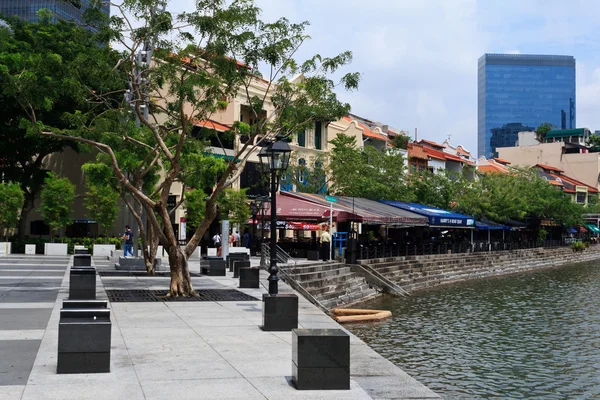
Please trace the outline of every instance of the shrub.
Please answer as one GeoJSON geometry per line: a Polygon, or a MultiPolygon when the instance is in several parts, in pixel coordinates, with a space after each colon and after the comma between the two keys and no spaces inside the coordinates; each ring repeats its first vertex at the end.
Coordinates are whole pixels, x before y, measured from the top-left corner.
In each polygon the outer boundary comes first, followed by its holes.
{"type": "Polygon", "coordinates": [[[571,247],[574,252],[578,252],[583,251],[587,247],[585,243],[581,242],[575,242],[573,243],[572,243],[571,247]]]}

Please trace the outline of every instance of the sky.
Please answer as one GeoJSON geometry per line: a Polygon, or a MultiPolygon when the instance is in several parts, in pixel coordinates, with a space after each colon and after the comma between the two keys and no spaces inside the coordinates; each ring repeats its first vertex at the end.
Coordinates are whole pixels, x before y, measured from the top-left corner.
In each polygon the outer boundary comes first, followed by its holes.
{"type": "MultiPolygon", "coordinates": [[[[317,53],[327,57],[349,49],[353,54],[353,62],[344,72],[361,72],[361,81],[358,91],[338,93],[339,98],[351,104],[353,113],[409,132],[412,139],[418,127],[418,138],[441,142],[448,138],[455,145],[460,144],[476,154],[477,134],[477,60],[485,53],[555,54],[575,56],[577,64],[577,126],[600,130],[600,113],[596,112],[600,96],[600,30],[598,26],[600,2],[596,0],[310,0],[254,0],[263,11],[262,18],[269,21],[285,16],[293,22],[310,21],[307,31],[311,38],[298,53],[298,60],[304,60],[317,53]]],[[[168,7],[172,11],[193,10],[195,2],[191,0],[176,0],[168,7]]]]}

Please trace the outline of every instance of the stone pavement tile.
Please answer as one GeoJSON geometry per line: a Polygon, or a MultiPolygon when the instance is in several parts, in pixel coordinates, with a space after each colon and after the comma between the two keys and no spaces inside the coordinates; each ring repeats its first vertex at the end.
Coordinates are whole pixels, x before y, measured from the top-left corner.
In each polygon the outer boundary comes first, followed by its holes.
{"type": "Polygon", "coordinates": [[[440,399],[441,397],[417,381],[412,378],[396,378],[392,379],[388,376],[352,376],[352,379],[359,383],[362,388],[374,399],[440,399]]]}
{"type": "Polygon", "coordinates": [[[292,385],[291,380],[291,376],[276,376],[272,377],[252,377],[248,378],[249,382],[268,399],[294,400],[296,399],[319,400],[367,400],[372,398],[355,382],[351,381],[350,390],[329,390],[325,391],[305,390],[300,391],[295,389],[292,385]]]}
{"type": "Polygon", "coordinates": [[[246,400],[263,400],[266,398],[244,378],[232,378],[230,379],[203,379],[191,381],[179,380],[147,382],[142,382],[142,387],[148,400],[158,400],[171,399],[184,400],[188,399],[199,400],[237,400],[241,399],[246,400]]]}
{"type": "Polygon", "coordinates": [[[0,386],[9,385],[25,385],[32,369],[40,344],[40,340],[2,340],[0,344],[0,386]]]}
{"type": "Polygon", "coordinates": [[[12,330],[35,329],[45,329],[52,309],[24,309],[20,308],[18,309],[2,308],[0,311],[0,326],[2,330],[12,330]]]}
{"type": "Polygon", "coordinates": [[[158,351],[166,351],[180,347],[188,347],[197,345],[201,345],[202,339],[189,327],[182,328],[168,327],[148,329],[146,328],[126,328],[119,326],[121,336],[125,346],[129,351],[136,350],[141,350],[157,352],[158,351]]]}
{"type": "Polygon", "coordinates": [[[44,329],[34,330],[27,329],[25,330],[0,330],[0,341],[9,340],[41,340],[44,335],[44,329]]]}
{"type": "Polygon", "coordinates": [[[383,357],[364,343],[356,344],[351,344],[350,350],[351,358],[351,363],[350,368],[352,375],[369,376],[397,376],[405,378],[410,377],[405,372],[383,357]]]}
{"type": "Polygon", "coordinates": [[[0,386],[0,399],[7,400],[20,400],[22,396],[25,386],[23,385],[10,385],[6,386],[0,386]]]}
{"type": "Polygon", "coordinates": [[[190,354],[181,353],[174,355],[167,352],[161,353],[151,353],[147,352],[139,358],[133,357],[134,367],[139,380],[142,384],[159,381],[210,379],[237,378],[243,377],[225,360],[215,352],[203,351],[202,353],[190,354]]]}
{"type": "Polygon", "coordinates": [[[36,309],[52,309],[54,306],[54,302],[42,302],[38,303],[0,303],[0,309],[5,308],[20,309],[18,308],[27,309],[31,308],[36,309]]]}
{"type": "Polygon", "coordinates": [[[213,340],[220,341],[234,340],[243,341],[248,341],[248,337],[254,340],[264,339],[267,336],[277,336],[273,334],[280,332],[265,332],[257,325],[241,325],[236,326],[206,327],[195,327],[194,330],[197,334],[209,343],[213,340]]]}
{"type": "Polygon", "coordinates": [[[0,287],[0,303],[37,303],[44,302],[55,301],[58,293],[58,289],[47,290],[43,291],[35,290],[37,291],[25,290],[26,291],[18,290],[11,290],[8,292],[3,292],[0,287]]]}
{"type": "Polygon", "coordinates": [[[292,351],[291,346],[280,339],[272,335],[264,335],[270,340],[260,340],[255,342],[241,341],[237,342],[229,341],[216,342],[210,343],[211,339],[207,339],[216,352],[221,356],[245,377],[253,377],[262,376],[267,377],[280,375],[284,376],[291,375],[292,371],[292,351]]]}
{"type": "Polygon", "coordinates": [[[154,315],[150,313],[141,312],[141,311],[139,312],[130,312],[125,315],[115,312],[116,319],[120,328],[145,328],[149,329],[162,328],[187,328],[187,326],[183,320],[173,313],[169,311],[165,312],[158,312],[154,315]]]}
{"type": "MultiPolygon", "coordinates": [[[[68,399],[87,400],[115,400],[119,399],[134,400],[144,400],[145,397],[139,384],[115,381],[110,384],[94,382],[85,382],[73,384],[67,384],[63,383],[36,385],[32,384],[28,384],[23,394],[22,400],[64,400],[68,399]]],[[[101,375],[99,374],[88,374],[91,375],[101,375]]]]}
{"type": "Polygon", "coordinates": [[[239,317],[231,319],[215,319],[211,317],[207,316],[206,318],[197,318],[193,320],[187,321],[187,323],[190,327],[194,329],[202,327],[215,327],[238,326],[257,326],[257,321],[254,321],[239,317]]]}
{"type": "Polygon", "coordinates": [[[213,307],[201,307],[171,308],[173,313],[178,316],[182,319],[186,321],[194,320],[198,318],[206,318],[208,317],[216,319],[222,319],[227,318],[232,319],[239,318],[239,315],[232,311],[224,307],[217,305],[213,307]]]}

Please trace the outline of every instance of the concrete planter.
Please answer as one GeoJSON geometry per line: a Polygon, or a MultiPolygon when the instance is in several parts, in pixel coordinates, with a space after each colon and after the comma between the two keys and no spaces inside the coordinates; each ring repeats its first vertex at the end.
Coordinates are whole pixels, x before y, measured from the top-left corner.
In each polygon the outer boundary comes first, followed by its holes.
{"type": "Polygon", "coordinates": [[[114,245],[100,244],[95,244],[93,247],[93,256],[111,256],[111,252],[116,250],[116,246],[114,245]]]}
{"type": "Polygon", "coordinates": [[[0,242],[0,255],[4,254],[5,255],[11,254],[12,243],[10,242],[0,242]]]}
{"type": "Polygon", "coordinates": [[[25,254],[28,255],[35,255],[36,253],[36,245],[34,244],[26,244],[25,247],[25,254]]]}
{"type": "Polygon", "coordinates": [[[66,243],[45,243],[45,247],[44,254],[47,255],[66,256],[68,253],[68,248],[66,243]]]}

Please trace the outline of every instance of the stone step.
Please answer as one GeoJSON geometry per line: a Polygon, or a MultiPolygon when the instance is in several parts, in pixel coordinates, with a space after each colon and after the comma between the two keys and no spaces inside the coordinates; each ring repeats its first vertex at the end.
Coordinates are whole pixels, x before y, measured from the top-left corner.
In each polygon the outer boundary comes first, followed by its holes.
{"type": "Polygon", "coordinates": [[[351,272],[351,267],[347,266],[344,266],[333,269],[330,269],[322,271],[309,272],[297,274],[293,275],[294,279],[299,282],[304,282],[325,279],[331,278],[337,276],[346,274],[351,272]]]}

